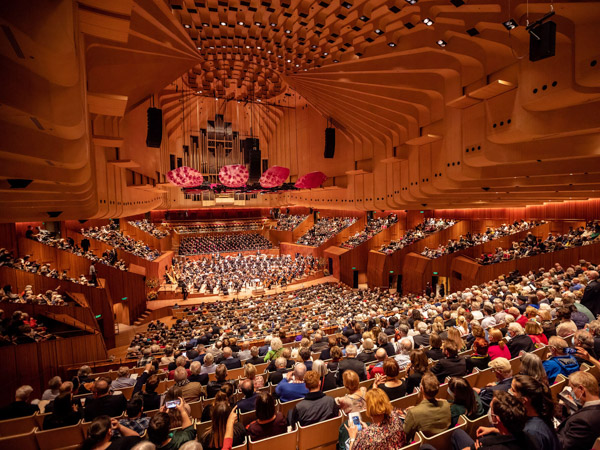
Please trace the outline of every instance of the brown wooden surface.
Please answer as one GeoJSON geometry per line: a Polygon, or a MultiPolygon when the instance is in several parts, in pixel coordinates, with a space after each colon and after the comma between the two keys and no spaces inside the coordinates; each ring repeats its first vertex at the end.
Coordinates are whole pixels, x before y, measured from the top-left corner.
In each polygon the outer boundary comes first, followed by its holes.
{"type": "Polygon", "coordinates": [[[15,390],[22,385],[31,385],[33,389],[32,399],[39,398],[47,386],[48,380],[56,375],[64,376],[60,367],[88,361],[106,359],[107,355],[101,334],[88,335],[28,344],[13,345],[0,347],[0,361],[2,361],[2,373],[3,387],[0,391],[0,404],[5,405],[14,399],[15,390]]]}

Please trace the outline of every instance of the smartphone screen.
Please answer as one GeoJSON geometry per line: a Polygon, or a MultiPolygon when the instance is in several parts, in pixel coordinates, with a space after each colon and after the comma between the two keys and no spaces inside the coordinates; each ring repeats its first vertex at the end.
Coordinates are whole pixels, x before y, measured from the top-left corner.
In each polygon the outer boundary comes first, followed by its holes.
{"type": "Polygon", "coordinates": [[[354,424],[358,429],[358,431],[361,431],[362,429],[362,427],[359,416],[358,415],[355,415],[351,416],[351,417],[354,424]]]}
{"type": "Polygon", "coordinates": [[[177,407],[180,403],[180,400],[171,400],[173,401],[168,401],[166,402],[166,406],[168,409],[172,409],[177,407]]]}

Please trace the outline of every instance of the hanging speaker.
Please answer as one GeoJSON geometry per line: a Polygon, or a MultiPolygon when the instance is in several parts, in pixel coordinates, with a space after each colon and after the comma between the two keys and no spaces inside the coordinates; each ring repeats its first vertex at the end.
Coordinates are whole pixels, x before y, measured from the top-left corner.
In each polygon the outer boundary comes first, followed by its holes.
{"type": "Polygon", "coordinates": [[[334,158],[335,146],[335,128],[329,127],[325,129],[325,145],[324,158],[334,158]]]}
{"type": "Polygon", "coordinates": [[[153,107],[147,109],[147,131],[146,146],[160,149],[162,137],[162,110],[157,108],[151,108],[153,107]]]}
{"type": "Polygon", "coordinates": [[[533,62],[541,60],[555,55],[556,37],[556,24],[552,21],[548,21],[529,30],[530,38],[529,59],[533,62]]]}

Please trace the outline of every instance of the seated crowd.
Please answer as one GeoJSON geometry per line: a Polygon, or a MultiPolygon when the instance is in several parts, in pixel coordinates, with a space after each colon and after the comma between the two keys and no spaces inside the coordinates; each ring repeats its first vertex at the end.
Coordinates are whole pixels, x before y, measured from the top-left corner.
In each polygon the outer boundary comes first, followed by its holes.
{"type": "Polygon", "coordinates": [[[192,255],[226,252],[232,252],[269,249],[273,247],[272,243],[264,236],[256,233],[250,234],[222,234],[203,236],[186,237],[180,242],[179,251],[179,255],[192,255]]]}
{"type": "MultiPolygon", "coordinates": [[[[72,381],[52,380],[47,394],[48,428],[76,423],[81,418],[91,422],[84,448],[97,449],[109,447],[131,448],[146,430],[147,439],[157,448],[177,448],[197,439],[205,449],[221,449],[242,444],[247,435],[254,441],[287,432],[287,426],[306,426],[339,416],[340,410],[347,414],[365,411],[371,423],[361,423],[361,430],[349,420],[338,430],[342,449],[399,449],[420,435],[431,436],[454,428],[463,415],[472,421],[487,414],[488,426],[477,429],[476,441],[460,428],[452,432],[452,448],[577,450],[591,448],[600,434],[600,392],[597,380],[588,367],[600,372],[600,362],[596,359],[600,345],[600,296],[597,267],[583,260],[565,271],[559,264],[547,271],[542,269],[520,277],[504,277],[442,297],[402,296],[378,290],[352,290],[336,284],[319,285],[275,297],[204,304],[189,310],[169,328],[159,320],[149,323],[147,332],[135,335],[129,352],[143,371],[133,380],[127,367],[120,368],[116,379],[96,377],[84,366],[72,381]],[[163,394],[156,394],[161,365],[166,366],[165,376],[176,383],[163,394]],[[242,426],[236,413],[255,410],[257,419],[242,426]],[[484,371],[491,382],[473,384],[467,374],[484,371]],[[286,416],[277,411],[276,402],[297,401],[286,416]],[[202,413],[192,417],[190,404],[204,398],[202,413]],[[210,425],[198,437],[192,418],[210,425]],[[409,407],[400,410],[393,405],[410,395],[409,407]],[[117,390],[134,387],[129,403],[117,390]],[[564,389],[554,397],[549,388],[558,381],[564,389]],[[229,377],[229,371],[237,369],[244,372],[241,379],[229,377]],[[266,363],[266,381],[255,366],[266,363]],[[73,394],[90,394],[83,405],[73,394]],[[343,387],[345,391],[331,397],[327,391],[343,387]],[[284,346],[283,340],[296,341],[297,347],[284,346]],[[127,412],[127,416],[118,420],[109,419],[127,412]],[[263,390],[265,381],[276,388],[263,390]],[[154,411],[151,417],[144,417],[144,411],[154,411]]],[[[16,391],[15,401],[0,411],[2,419],[25,416],[38,410],[38,402],[30,402],[32,388],[24,385],[16,391]]]]}
{"type": "Polygon", "coordinates": [[[264,228],[264,220],[255,220],[239,222],[231,222],[211,223],[191,225],[174,226],[174,231],[178,234],[206,234],[226,232],[232,232],[247,231],[260,230],[264,228]]]}
{"type": "Polygon", "coordinates": [[[494,228],[488,227],[484,233],[477,233],[473,234],[469,232],[465,235],[461,235],[458,239],[450,239],[447,244],[440,244],[437,248],[433,249],[425,247],[420,255],[433,259],[438,258],[446,254],[449,254],[497,239],[501,237],[515,234],[519,232],[527,230],[545,223],[545,221],[529,221],[521,220],[516,221],[512,224],[504,224],[494,228]]]}
{"type": "Polygon", "coordinates": [[[385,229],[397,222],[397,214],[391,214],[386,217],[378,218],[368,219],[365,229],[355,234],[340,245],[340,247],[351,249],[357,247],[385,229]]]}
{"type": "Polygon", "coordinates": [[[37,320],[26,313],[21,311],[15,311],[10,318],[5,317],[4,311],[0,309],[0,346],[15,344],[15,345],[45,341],[56,338],[52,334],[48,332],[45,326],[37,320]]]}
{"type": "Polygon", "coordinates": [[[95,254],[89,247],[89,240],[85,239],[81,241],[81,247],[76,243],[72,237],[63,238],[59,238],[49,231],[37,228],[39,234],[33,234],[29,235],[30,238],[48,246],[59,248],[59,249],[85,258],[92,261],[115,267],[126,272],[127,268],[126,263],[122,260],[118,259],[117,254],[115,250],[103,252],[101,257],[95,254]]]}
{"type": "Polygon", "coordinates": [[[94,227],[87,229],[81,229],[81,234],[89,238],[96,239],[109,245],[147,260],[152,261],[159,257],[161,254],[160,250],[152,249],[145,243],[134,239],[125,235],[120,231],[117,223],[112,222],[108,225],[100,227],[94,227]]]}
{"type": "Polygon", "coordinates": [[[11,252],[5,249],[0,249],[0,266],[11,268],[48,277],[54,279],[62,280],[89,286],[98,286],[92,276],[88,281],[88,279],[83,273],[77,278],[69,276],[66,269],[61,272],[57,269],[52,269],[49,263],[44,263],[44,264],[31,260],[29,254],[21,258],[15,258],[11,252]]]}
{"type": "Polygon", "coordinates": [[[277,224],[275,229],[283,231],[292,231],[309,216],[307,215],[298,215],[280,214],[277,219],[277,224]]]}
{"type": "Polygon", "coordinates": [[[331,238],[344,229],[355,223],[357,219],[356,217],[323,217],[318,220],[304,235],[300,237],[296,243],[298,244],[310,246],[319,246],[331,238]]]}
{"type": "Polygon", "coordinates": [[[31,285],[26,285],[22,293],[14,293],[11,285],[6,285],[0,289],[0,302],[15,303],[26,304],[43,305],[64,306],[66,303],[61,295],[55,290],[48,290],[44,293],[34,294],[31,285]]]}
{"type": "MultiPolygon", "coordinates": [[[[175,263],[171,269],[172,277],[180,283],[184,283],[189,292],[213,292],[216,287],[221,292],[240,291],[247,288],[262,287],[269,289],[274,285],[286,285],[309,274],[318,268],[318,261],[312,256],[304,257],[300,255],[294,259],[291,255],[270,255],[230,256],[222,257],[217,254],[209,257],[193,260],[186,259],[175,263]]],[[[172,281],[168,277],[168,282],[172,281]]]]}
{"type": "Polygon", "coordinates": [[[167,230],[159,228],[154,224],[145,219],[142,220],[128,221],[128,225],[129,224],[159,239],[161,239],[169,235],[171,233],[167,230]]]}
{"type": "Polygon", "coordinates": [[[483,254],[477,260],[481,265],[495,264],[501,262],[544,254],[584,245],[588,245],[597,240],[600,235],[600,222],[594,222],[588,223],[586,227],[580,227],[575,230],[571,229],[568,233],[555,235],[554,236],[551,232],[545,240],[530,233],[523,240],[513,242],[511,249],[503,249],[499,246],[494,253],[487,254],[483,254]]]}
{"type": "Polygon", "coordinates": [[[394,252],[422,239],[433,233],[443,230],[452,226],[457,222],[449,219],[442,219],[428,218],[430,219],[425,219],[423,223],[418,225],[413,229],[407,230],[401,239],[393,240],[388,244],[382,246],[379,251],[389,255],[394,253],[394,252]]]}

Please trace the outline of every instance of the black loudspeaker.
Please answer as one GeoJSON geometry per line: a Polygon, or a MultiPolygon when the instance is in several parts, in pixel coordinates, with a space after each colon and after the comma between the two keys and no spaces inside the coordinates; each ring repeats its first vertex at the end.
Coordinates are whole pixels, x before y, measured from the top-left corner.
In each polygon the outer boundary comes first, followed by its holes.
{"type": "Polygon", "coordinates": [[[334,158],[335,146],[335,128],[329,127],[325,129],[325,145],[324,158],[334,158]]]}
{"type": "Polygon", "coordinates": [[[250,138],[244,141],[244,158],[246,162],[249,166],[249,180],[252,182],[258,181],[262,173],[262,165],[261,152],[258,139],[250,138]]]}
{"type": "Polygon", "coordinates": [[[529,59],[533,62],[541,60],[555,55],[556,35],[556,24],[552,21],[548,21],[529,30],[530,34],[529,59]]]}
{"type": "Polygon", "coordinates": [[[153,107],[147,109],[147,131],[146,146],[160,149],[162,137],[162,110],[157,108],[151,108],[153,107]]]}

